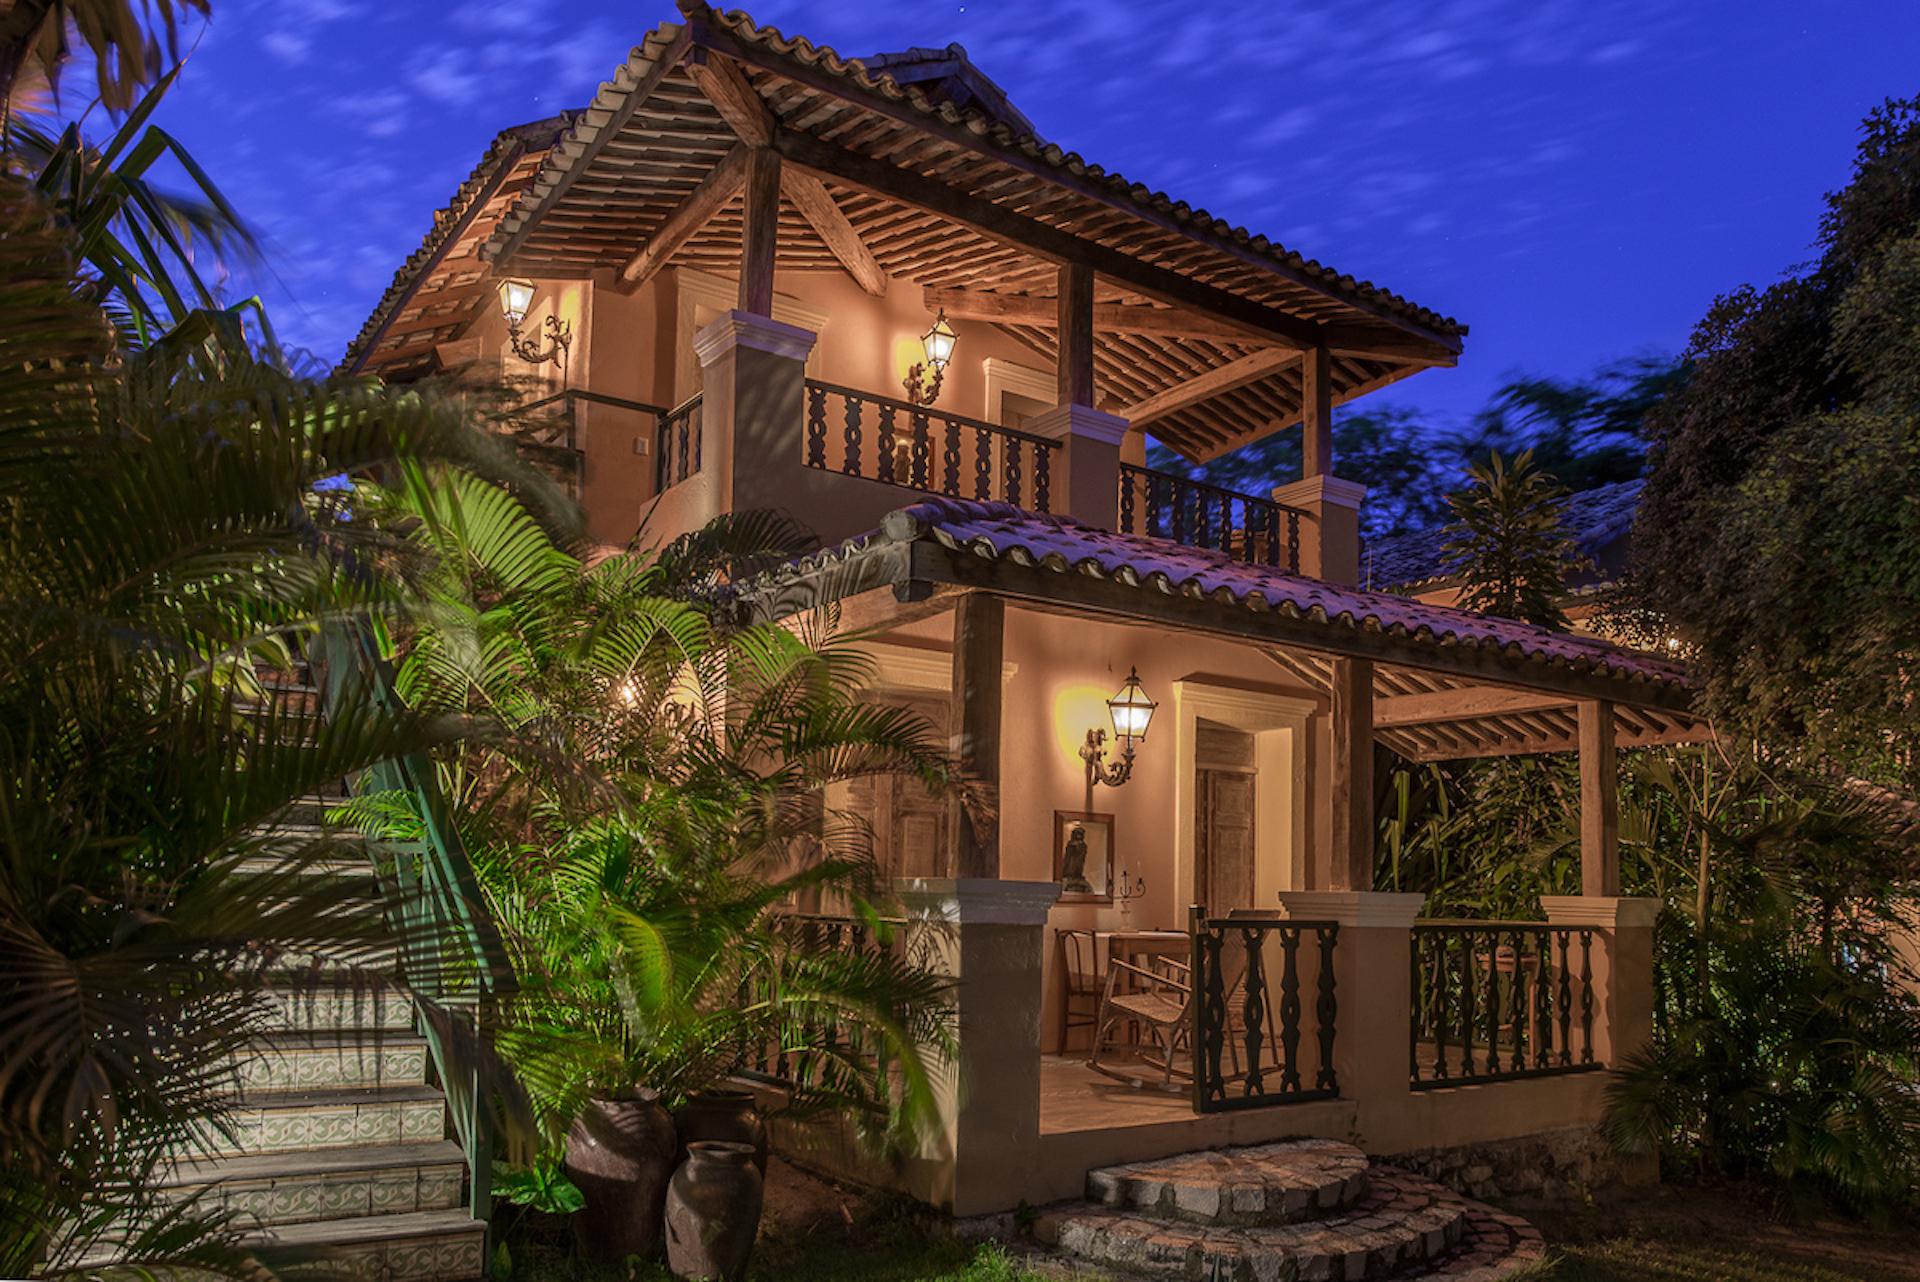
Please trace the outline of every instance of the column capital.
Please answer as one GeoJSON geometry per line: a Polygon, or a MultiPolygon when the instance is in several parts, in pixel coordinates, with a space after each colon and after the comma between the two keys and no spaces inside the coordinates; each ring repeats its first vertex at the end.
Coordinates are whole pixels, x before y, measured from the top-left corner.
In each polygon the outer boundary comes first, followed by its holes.
{"type": "Polygon", "coordinates": [[[746,348],[801,361],[808,359],[817,337],[808,330],[753,313],[736,309],[726,313],[697,332],[693,339],[695,353],[703,368],[737,348],[746,348]]]}
{"type": "Polygon", "coordinates": [[[1279,898],[1289,917],[1307,920],[1331,920],[1348,927],[1409,929],[1427,900],[1425,894],[1350,891],[1345,890],[1278,891],[1279,898]]]}
{"type": "Polygon", "coordinates": [[[1549,923],[1557,925],[1594,926],[1613,928],[1651,928],[1655,923],[1661,904],[1660,899],[1647,897],[1580,896],[1541,896],[1541,902],[1549,923]]]}
{"type": "Polygon", "coordinates": [[[1367,494],[1367,487],[1360,483],[1330,475],[1313,475],[1275,488],[1272,492],[1273,501],[1284,505],[1312,510],[1320,506],[1330,505],[1358,510],[1367,494]]]}
{"type": "Polygon", "coordinates": [[[1128,419],[1083,405],[1061,405],[1037,414],[1027,421],[1024,430],[1038,436],[1059,440],[1081,437],[1090,438],[1106,445],[1119,446],[1129,427],[1128,419]]]}
{"type": "Polygon", "coordinates": [[[1055,882],[1013,881],[989,878],[912,878],[895,880],[895,892],[912,920],[958,924],[1044,926],[1050,909],[1060,896],[1060,885],[1055,882]]]}

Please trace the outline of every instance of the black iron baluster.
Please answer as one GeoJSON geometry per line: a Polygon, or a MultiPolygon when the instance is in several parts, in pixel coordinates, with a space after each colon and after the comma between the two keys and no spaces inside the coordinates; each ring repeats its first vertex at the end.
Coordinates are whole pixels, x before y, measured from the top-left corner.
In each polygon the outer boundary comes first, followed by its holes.
{"type": "Polygon", "coordinates": [[[1159,537],[1162,523],[1161,512],[1161,483],[1158,477],[1148,476],[1145,488],[1145,508],[1142,532],[1148,536],[1159,537]]]}
{"type": "Polygon", "coordinates": [[[1592,931],[1583,929],[1580,933],[1582,948],[1582,977],[1581,1010],[1583,1043],[1581,1057],[1582,1064],[1591,1064],[1595,1062],[1592,1041],[1593,1009],[1594,1005],[1591,960],[1592,931]]]}
{"type": "Polygon", "coordinates": [[[1135,509],[1135,473],[1129,468],[1123,466],[1120,470],[1119,522],[1119,533],[1132,534],[1135,509]]]}
{"type": "Polygon", "coordinates": [[[924,411],[918,411],[912,417],[912,484],[914,488],[925,490],[929,488],[930,456],[931,452],[928,417],[924,411]]]}
{"type": "Polygon", "coordinates": [[[1558,1013],[1559,1035],[1559,1060],[1562,1067],[1571,1066],[1573,1062],[1571,1052],[1571,1017],[1572,1003],[1569,930],[1562,929],[1555,932],[1559,946],[1559,1008],[1558,1013]]]}
{"type": "MultiPolygon", "coordinates": [[[[1204,1073],[1203,1090],[1207,1099],[1225,1099],[1225,1087],[1221,1065],[1225,1039],[1227,1019],[1221,959],[1224,932],[1209,924],[1201,938],[1202,950],[1195,958],[1196,968],[1204,966],[1204,983],[1196,991],[1201,995],[1203,1044],[1198,1050],[1202,1060],[1196,1071],[1204,1073]]],[[[1193,981],[1201,985],[1201,973],[1197,968],[1193,981]]]]}
{"type": "Polygon", "coordinates": [[[1265,543],[1265,563],[1271,567],[1278,566],[1280,562],[1280,509],[1271,505],[1263,505],[1263,521],[1266,534],[1265,543]]]}
{"type": "Polygon", "coordinates": [[[961,434],[959,421],[949,418],[945,422],[945,439],[943,459],[943,477],[942,492],[951,496],[960,497],[961,434]]]}
{"type": "Polygon", "coordinates": [[[1177,480],[1170,480],[1170,499],[1172,534],[1172,541],[1181,544],[1187,544],[1185,510],[1187,485],[1177,480]]]}
{"type": "Polygon", "coordinates": [[[1548,1013],[1549,1007],[1548,976],[1550,961],[1550,945],[1547,931],[1534,931],[1533,935],[1536,950],[1532,1024],[1534,1045],[1534,1065],[1536,1069],[1545,1069],[1548,1065],[1551,1046],[1551,1030],[1548,1013]]]}
{"type": "Polygon", "coordinates": [[[877,442],[878,452],[876,478],[883,483],[895,483],[895,453],[896,449],[895,412],[894,405],[881,401],[878,405],[878,423],[877,442]]]}
{"type": "Polygon", "coordinates": [[[992,433],[980,428],[975,428],[976,447],[975,466],[975,499],[986,500],[991,497],[992,485],[992,433]]]}
{"type": "Polygon", "coordinates": [[[1462,1005],[1463,1063],[1461,1076],[1466,1079],[1477,1075],[1477,1066],[1474,1055],[1476,983],[1475,976],[1475,946],[1474,931],[1465,928],[1460,934],[1463,941],[1462,958],[1462,1005]]]}
{"type": "Polygon", "coordinates": [[[809,383],[806,388],[807,398],[807,441],[805,462],[808,466],[825,469],[826,463],[826,394],[822,387],[809,383]]]}
{"type": "Polygon", "coordinates": [[[1288,532],[1288,545],[1286,565],[1288,572],[1298,574],[1300,567],[1300,537],[1299,514],[1297,510],[1289,510],[1287,514],[1288,532]]]}
{"type": "Polygon", "coordinates": [[[668,454],[670,447],[670,416],[663,412],[656,416],[654,451],[655,494],[663,492],[671,485],[668,480],[670,469],[668,454]]]}
{"type": "Polygon", "coordinates": [[[1021,439],[1007,435],[1002,441],[1004,472],[1003,500],[1018,507],[1021,500],[1021,439]]]}
{"type": "Polygon", "coordinates": [[[692,473],[699,473],[702,463],[702,441],[701,424],[703,401],[697,399],[688,410],[686,416],[689,423],[693,442],[693,456],[692,473]]]}
{"type": "Polygon", "coordinates": [[[1502,1064],[1499,1048],[1499,1035],[1501,1012],[1499,980],[1499,961],[1500,933],[1497,929],[1489,932],[1486,969],[1487,977],[1486,1008],[1488,1043],[1488,1057],[1487,1070],[1489,1074],[1499,1074],[1502,1064]]]}
{"type": "Polygon", "coordinates": [[[1043,514],[1050,513],[1050,465],[1053,448],[1051,444],[1035,442],[1033,446],[1035,459],[1033,480],[1034,510],[1043,514]]]}
{"type": "Polygon", "coordinates": [[[1422,950],[1424,943],[1424,936],[1417,929],[1409,933],[1409,1001],[1408,1066],[1410,1083],[1417,1083],[1421,1076],[1418,1056],[1424,1004],[1422,998],[1422,950]]]}
{"type": "MultiPolygon", "coordinates": [[[[1222,495],[1221,512],[1222,550],[1232,553],[1232,539],[1231,535],[1235,528],[1233,519],[1234,499],[1231,494],[1222,495]]],[[[1240,558],[1248,562],[1252,561],[1250,539],[1244,518],[1245,510],[1243,504],[1242,511],[1243,519],[1240,526],[1241,543],[1240,558]]]]}
{"type": "Polygon", "coordinates": [[[1194,531],[1193,546],[1207,548],[1213,546],[1210,540],[1209,504],[1207,492],[1197,487],[1193,491],[1194,521],[1194,531]]]}
{"type": "Polygon", "coordinates": [[[1282,926],[1280,932],[1283,954],[1280,1013],[1281,1051],[1280,1060],[1282,1093],[1295,1092],[1301,1090],[1301,1077],[1297,1064],[1300,1029],[1301,1004],[1297,953],[1300,937],[1300,928],[1282,926]]]}
{"type": "Polygon", "coordinates": [[[1435,1062],[1433,1076],[1442,1081],[1450,1076],[1448,1060],[1448,1036],[1452,1011],[1449,957],[1451,948],[1449,936],[1443,931],[1433,931],[1426,936],[1435,948],[1431,971],[1435,1005],[1435,1062]]]}
{"type": "Polygon", "coordinates": [[[1319,1024],[1318,1031],[1320,1063],[1316,1078],[1316,1089],[1338,1094],[1338,1084],[1334,1061],[1337,1008],[1334,960],[1338,931],[1338,923],[1328,923],[1316,927],[1320,953],[1320,969],[1316,1013],[1319,1024]]]}
{"type": "Polygon", "coordinates": [[[843,474],[851,476],[862,476],[862,462],[861,453],[862,439],[861,416],[862,398],[849,394],[843,394],[845,405],[844,461],[843,474]]]}
{"type": "Polygon", "coordinates": [[[1527,1034],[1525,1018],[1529,986],[1526,980],[1525,959],[1525,946],[1528,935],[1519,929],[1513,931],[1514,967],[1509,984],[1509,1021],[1512,1031],[1509,1061],[1510,1069],[1517,1072],[1526,1069],[1527,1034]]]}
{"type": "Polygon", "coordinates": [[[1245,1081],[1245,1093],[1249,1098],[1265,1095],[1261,1066],[1263,1057],[1263,1021],[1267,991],[1263,960],[1264,927],[1244,927],[1241,932],[1244,945],[1247,950],[1247,964],[1245,972],[1243,1016],[1246,1032],[1247,1071],[1245,1081]]]}

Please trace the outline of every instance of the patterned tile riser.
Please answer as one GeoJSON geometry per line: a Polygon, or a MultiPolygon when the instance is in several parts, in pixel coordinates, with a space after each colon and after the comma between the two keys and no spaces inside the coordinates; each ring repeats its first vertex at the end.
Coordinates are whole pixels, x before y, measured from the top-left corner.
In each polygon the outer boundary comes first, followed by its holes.
{"type": "Polygon", "coordinates": [[[462,1171],[456,1166],[383,1172],[350,1172],[306,1178],[284,1178],[273,1184],[232,1183],[213,1186],[205,1195],[202,1203],[236,1211],[244,1223],[271,1225],[453,1208],[461,1203],[462,1171]]]}
{"type": "Polygon", "coordinates": [[[485,1272],[480,1235],[459,1236],[368,1244],[346,1249],[339,1258],[348,1275],[374,1282],[458,1282],[483,1276],[485,1272]]]}
{"type": "Polygon", "coordinates": [[[262,998],[269,1028],[300,1032],[375,1029],[402,1031],[413,1028],[413,1008],[402,998],[389,994],[378,997],[363,994],[358,997],[351,991],[340,993],[321,991],[310,995],[302,993],[271,993],[262,998]]]}
{"type": "Polygon", "coordinates": [[[424,1083],[426,1068],[425,1047],[365,1046],[356,1047],[265,1051],[238,1065],[238,1086],[242,1093],[424,1083]]]}
{"type": "Polygon", "coordinates": [[[215,1154],[282,1152],[314,1148],[335,1148],[353,1145],[386,1145],[437,1140],[444,1136],[444,1107],[431,1100],[320,1107],[308,1110],[237,1110],[231,1118],[235,1136],[231,1142],[209,1135],[210,1150],[215,1154]]]}

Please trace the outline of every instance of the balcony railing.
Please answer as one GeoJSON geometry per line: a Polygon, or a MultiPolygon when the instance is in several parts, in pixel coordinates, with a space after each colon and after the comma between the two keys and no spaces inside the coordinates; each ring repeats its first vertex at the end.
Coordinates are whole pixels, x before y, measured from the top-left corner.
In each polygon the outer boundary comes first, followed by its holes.
{"type": "Polygon", "coordinates": [[[662,493],[699,472],[701,467],[701,413],[703,394],[697,392],[674,409],[659,411],[655,450],[655,494],[662,493]]]}
{"type": "Polygon", "coordinates": [[[1178,475],[1144,467],[1121,464],[1118,527],[1122,534],[1140,534],[1185,545],[1221,551],[1245,563],[1267,565],[1298,574],[1301,510],[1178,475]]]}
{"type": "Polygon", "coordinates": [[[1052,472],[1059,442],[951,413],[809,378],[806,383],[805,462],[807,466],[951,497],[1003,501],[1040,513],[1050,513],[1052,472]]]}
{"type": "Polygon", "coordinates": [[[1535,922],[1421,921],[1412,928],[1409,1075],[1413,1089],[1458,1086],[1597,1069],[1594,1044],[1593,930],[1535,922]]]}
{"type": "Polygon", "coordinates": [[[501,416],[502,430],[529,460],[566,484],[577,498],[583,478],[583,451],[580,444],[583,411],[604,413],[609,421],[624,418],[636,434],[653,439],[656,459],[656,493],[699,471],[699,394],[671,412],[659,406],[580,389],[569,389],[515,407],[501,416]],[[678,454],[669,458],[669,443],[677,443],[678,454]]]}
{"type": "Polygon", "coordinates": [[[1190,1040],[1194,1059],[1193,1107],[1199,1114],[1334,1098],[1340,1093],[1335,1064],[1337,1003],[1334,964],[1339,924],[1238,912],[1223,918],[1208,918],[1197,905],[1190,914],[1192,976],[1190,1040]]]}

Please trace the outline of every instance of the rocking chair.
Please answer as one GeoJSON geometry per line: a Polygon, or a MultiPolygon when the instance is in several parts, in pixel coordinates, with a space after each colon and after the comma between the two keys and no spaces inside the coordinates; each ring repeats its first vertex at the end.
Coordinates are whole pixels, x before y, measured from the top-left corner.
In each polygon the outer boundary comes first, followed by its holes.
{"type": "MultiPolygon", "coordinates": [[[[1096,1017],[1092,1049],[1086,1065],[1095,1072],[1133,1086],[1170,1091],[1186,1089],[1173,1081],[1176,1076],[1191,1082],[1192,1070],[1175,1065],[1176,1053],[1187,1046],[1193,996],[1190,966],[1160,958],[1160,967],[1152,970],[1113,958],[1109,962],[1106,982],[1096,1017]],[[1129,1021],[1147,1028],[1160,1055],[1156,1058],[1145,1049],[1136,1050],[1137,1061],[1161,1070],[1160,1082],[1102,1060],[1108,1055],[1110,1034],[1115,1024],[1129,1021]],[[1123,973],[1137,982],[1132,991],[1119,991],[1118,984],[1123,973]]],[[[1222,956],[1222,986],[1231,991],[1241,983],[1246,961],[1243,950],[1236,961],[1230,956],[1222,956]]]]}

